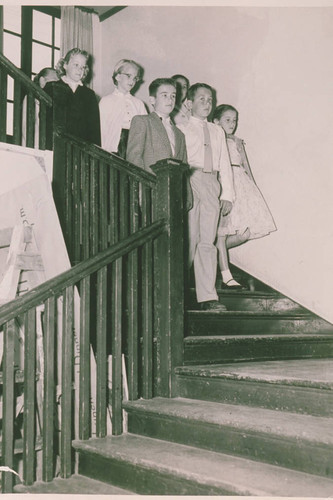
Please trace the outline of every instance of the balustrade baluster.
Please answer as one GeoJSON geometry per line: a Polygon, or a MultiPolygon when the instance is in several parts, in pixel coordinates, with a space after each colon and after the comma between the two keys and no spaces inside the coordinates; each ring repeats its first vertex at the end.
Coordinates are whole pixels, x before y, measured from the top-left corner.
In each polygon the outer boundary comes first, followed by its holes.
{"type": "MultiPolygon", "coordinates": [[[[40,101],[39,104],[39,149],[41,150],[45,150],[46,148],[46,112],[47,108],[44,102],[40,101]]],[[[37,147],[37,145],[34,146],[37,147]]]]}
{"type": "Polygon", "coordinates": [[[120,239],[125,238],[129,233],[129,206],[130,202],[129,197],[129,184],[128,173],[120,171],[119,178],[119,204],[120,214],[119,220],[120,224],[119,227],[120,239]]]}
{"type": "Polygon", "coordinates": [[[29,93],[27,95],[26,118],[26,146],[31,148],[35,148],[35,121],[36,107],[35,98],[33,94],[29,93]]]}
{"type": "MultiPolygon", "coordinates": [[[[4,325],[3,337],[4,341],[3,350],[3,403],[2,426],[2,463],[12,469],[14,465],[14,441],[15,401],[15,378],[14,355],[14,341],[16,333],[16,329],[15,318],[4,325]]],[[[12,493],[14,479],[12,473],[8,472],[2,472],[2,493],[12,493]]]]}
{"type": "Polygon", "coordinates": [[[24,335],[24,420],[23,443],[23,476],[25,484],[29,485],[33,484],[35,477],[35,441],[36,419],[36,330],[36,309],[32,308],[25,314],[24,335]]]}
{"type": "Polygon", "coordinates": [[[81,195],[82,199],[82,256],[83,260],[90,258],[90,239],[89,235],[90,229],[89,219],[90,209],[90,161],[89,156],[86,152],[84,155],[84,159],[82,162],[83,167],[81,170],[81,186],[82,191],[81,195]]]}
{"type": "Polygon", "coordinates": [[[107,174],[107,166],[104,162],[99,162],[99,225],[99,250],[104,250],[108,245],[108,234],[106,230],[108,226],[108,197],[107,174]]]}
{"type": "MultiPolygon", "coordinates": [[[[128,342],[127,373],[129,396],[130,401],[138,398],[138,314],[138,255],[139,257],[138,249],[134,249],[128,256],[128,286],[127,299],[128,303],[127,312],[127,334],[128,342]]],[[[139,228],[139,182],[131,180],[130,183],[130,232],[135,233],[139,228]]]]}
{"type": "Polygon", "coordinates": [[[120,218],[119,211],[119,173],[111,164],[109,167],[109,192],[110,208],[109,206],[110,214],[109,213],[110,221],[110,226],[109,237],[110,245],[116,243],[119,239],[119,222],[120,218]]]}
{"type": "Polygon", "coordinates": [[[98,162],[95,158],[91,158],[90,169],[90,233],[91,251],[91,255],[96,255],[98,252],[98,227],[99,229],[98,220],[99,215],[98,210],[98,162]]]}
{"type": "MultiPolygon", "coordinates": [[[[153,392],[153,304],[153,274],[152,270],[153,256],[153,249],[152,242],[149,241],[143,245],[142,250],[142,336],[142,396],[146,399],[152,398],[153,392]]],[[[151,223],[151,190],[145,186],[142,191],[142,223],[144,227],[151,223]]]]}
{"type": "MultiPolygon", "coordinates": [[[[56,206],[63,229],[67,248],[71,261],[74,259],[74,246],[72,237],[73,237],[71,229],[73,224],[73,155],[72,144],[67,141],[66,146],[65,155],[62,159],[60,156],[56,165],[54,161],[54,168],[59,169],[59,172],[54,172],[53,177],[54,181],[56,175],[57,189],[56,206]],[[63,171],[64,175],[64,181],[61,181],[60,175],[63,171]],[[63,200],[65,205],[65,211],[63,208],[62,204],[63,200]],[[64,196],[63,198],[62,190],[64,190],[64,196]],[[64,163],[60,165],[61,161],[64,163]]],[[[57,139],[57,146],[62,139],[57,139]]],[[[56,147],[55,149],[55,155],[56,153],[56,147]]]]}
{"type": "Polygon", "coordinates": [[[116,260],[112,267],[113,280],[112,297],[112,435],[120,435],[123,429],[122,422],[122,258],[116,260]]]}
{"type": "Polygon", "coordinates": [[[7,127],[7,73],[4,69],[0,68],[0,107],[1,111],[0,116],[0,142],[6,142],[7,132],[6,133],[7,127]]]}
{"type": "Polygon", "coordinates": [[[22,103],[21,99],[22,89],[21,82],[15,78],[14,83],[14,109],[13,132],[13,143],[19,145],[20,145],[22,140],[22,103]]]}
{"type": "Polygon", "coordinates": [[[90,374],[91,370],[90,365],[90,311],[90,290],[91,284],[90,275],[80,281],[80,376],[79,399],[79,439],[87,440],[91,435],[90,393],[90,388],[91,378],[90,374]]]}
{"type": "Polygon", "coordinates": [[[96,414],[96,433],[97,437],[105,437],[106,433],[106,427],[107,405],[108,400],[107,387],[108,374],[107,369],[107,267],[102,267],[97,273],[97,341],[97,352],[96,357],[97,369],[96,414]]]}
{"type": "Polygon", "coordinates": [[[73,415],[72,406],[73,396],[72,398],[73,388],[73,326],[74,322],[73,285],[66,288],[63,297],[63,317],[62,340],[62,374],[61,385],[62,389],[61,394],[61,432],[60,445],[61,467],[61,477],[66,478],[70,477],[72,473],[72,421],[73,415]]]}
{"type": "Polygon", "coordinates": [[[51,481],[54,476],[54,444],[55,422],[54,418],[55,412],[55,381],[56,377],[55,368],[55,327],[56,323],[55,306],[55,297],[50,297],[45,304],[45,310],[43,319],[44,339],[44,380],[43,437],[43,481],[51,481]]]}
{"type": "Polygon", "coordinates": [[[81,195],[81,156],[80,151],[75,145],[73,148],[73,213],[74,213],[72,229],[72,236],[74,243],[74,263],[77,263],[81,261],[81,195]]]}

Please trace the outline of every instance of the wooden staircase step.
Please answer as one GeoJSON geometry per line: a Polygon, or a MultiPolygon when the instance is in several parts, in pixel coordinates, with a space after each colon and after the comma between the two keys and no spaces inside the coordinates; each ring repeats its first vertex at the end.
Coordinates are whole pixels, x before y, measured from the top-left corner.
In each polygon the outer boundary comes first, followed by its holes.
{"type": "Polygon", "coordinates": [[[184,338],[184,360],[186,365],[229,363],[243,361],[264,361],[282,359],[321,358],[325,358],[333,356],[333,336],[329,334],[290,334],[284,333],[282,334],[243,335],[207,336],[193,336],[184,338]]]}
{"type": "Polygon", "coordinates": [[[292,333],[331,333],[333,338],[333,325],[330,323],[307,312],[303,313],[297,313],[281,311],[227,311],[223,312],[211,311],[201,311],[188,311],[186,316],[187,326],[187,335],[192,336],[197,335],[201,336],[206,335],[212,335],[263,334],[292,333]]]}
{"type": "Polygon", "coordinates": [[[176,368],[177,394],[182,397],[202,400],[254,406],[328,417],[333,415],[333,359],[303,359],[299,360],[286,360],[259,362],[246,362],[216,365],[189,366],[176,368]]]}
{"type": "Polygon", "coordinates": [[[246,459],[175,443],[129,434],[116,437],[109,437],[102,439],[92,439],[88,441],[76,441],[72,444],[79,455],[79,473],[87,476],[92,477],[141,494],[166,495],[224,495],[318,497],[327,497],[333,493],[333,480],[246,459]]]}
{"type": "Polygon", "coordinates": [[[156,398],[152,400],[141,400],[125,404],[125,408],[128,413],[128,426],[129,432],[146,436],[219,452],[229,453],[233,455],[243,456],[268,463],[327,477],[333,477],[333,419],[260,408],[179,398],[170,399],[156,398]]]}
{"type": "MultiPolygon", "coordinates": [[[[219,300],[226,306],[228,311],[276,311],[293,312],[297,313],[306,311],[307,310],[292,300],[276,292],[266,292],[256,291],[252,292],[247,290],[241,291],[217,289],[219,300]]],[[[189,292],[188,301],[188,309],[199,309],[195,294],[195,290],[191,289],[189,292]]]]}
{"type": "Polygon", "coordinates": [[[26,494],[24,493],[33,494],[71,494],[75,495],[77,494],[84,495],[88,494],[105,495],[133,495],[133,492],[116,487],[78,474],[76,474],[67,479],[57,478],[50,482],[37,482],[30,486],[28,486],[21,484],[14,487],[14,493],[19,494],[26,494]]]}

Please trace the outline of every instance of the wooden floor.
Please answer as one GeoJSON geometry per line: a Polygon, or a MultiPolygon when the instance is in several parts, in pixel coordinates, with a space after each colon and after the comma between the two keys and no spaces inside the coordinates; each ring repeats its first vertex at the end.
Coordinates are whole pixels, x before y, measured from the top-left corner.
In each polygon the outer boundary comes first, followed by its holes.
{"type": "Polygon", "coordinates": [[[75,494],[108,495],[133,495],[133,493],[129,491],[79,475],[74,475],[68,479],[55,478],[52,482],[44,483],[46,482],[38,482],[31,486],[17,485],[14,492],[19,494],[24,493],[30,494],[34,493],[39,494],[70,494],[77,495],[75,494]]]}

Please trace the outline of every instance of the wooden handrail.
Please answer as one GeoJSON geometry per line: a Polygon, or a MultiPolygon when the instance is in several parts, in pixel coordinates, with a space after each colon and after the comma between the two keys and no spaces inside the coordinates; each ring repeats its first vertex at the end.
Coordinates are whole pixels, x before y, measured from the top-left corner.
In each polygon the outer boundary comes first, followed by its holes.
{"type": "Polygon", "coordinates": [[[94,158],[108,163],[112,163],[112,165],[139,181],[151,187],[156,186],[156,175],[146,171],[139,167],[128,162],[114,154],[108,152],[100,147],[82,140],[60,129],[55,131],[55,135],[62,139],[66,140],[80,148],[83,152],[88,153],[94,158]]]}
{"type": "Polygon", "coordinates": [[[163,233],[166,227],[166,221],[161,219],[132,235],[95,256],[85,261],[79,263],[70,269],[45,282],[28,292],[24,295],[15,299],[0,307],[0,325],[6,323],[12,319],[44,302],[49,298],[59,295],[65,288],[72,286],[85,277],[93,273],[102,267],[107,265],[137,248],[146,243],[153,240],[163,233]]]}
{"type": "Polygon", "coordinates": [[[16,67],[13,63],[2,54],[0,52],[0,66],[3,66],[7,71],[9,75],[15,79],[19,79],[22,84],[34,95],[34,97],[45,104],[50,107],[52,106],[52,101],[51,97],[47,94],[36,84],[21,70],[16,67]]]}

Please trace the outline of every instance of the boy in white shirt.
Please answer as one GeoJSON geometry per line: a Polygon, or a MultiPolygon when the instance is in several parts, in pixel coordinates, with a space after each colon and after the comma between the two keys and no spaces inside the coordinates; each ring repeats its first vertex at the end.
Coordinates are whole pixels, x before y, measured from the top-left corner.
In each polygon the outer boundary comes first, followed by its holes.
{"type": "Polygon", "coordinates": [[[191,170],[190,180],[193,194],[193,206],[189,213],[189,230],[190,262],[194,261],[194,270],[197,300],[203,310],[226,310],[225,306],[219,302],[215,286],[217,265],[217,249],[214,245],[220,213],[227,215],[231,210],[234,197],[233,177],[224,130],[206,121],[212,109],[212,88],[204,83],[196,83],[190,87],[187,96],[187,105],[191,111],[191,116],[187,124],[177,125],[185,136],[188,160],[191,170]]]}

